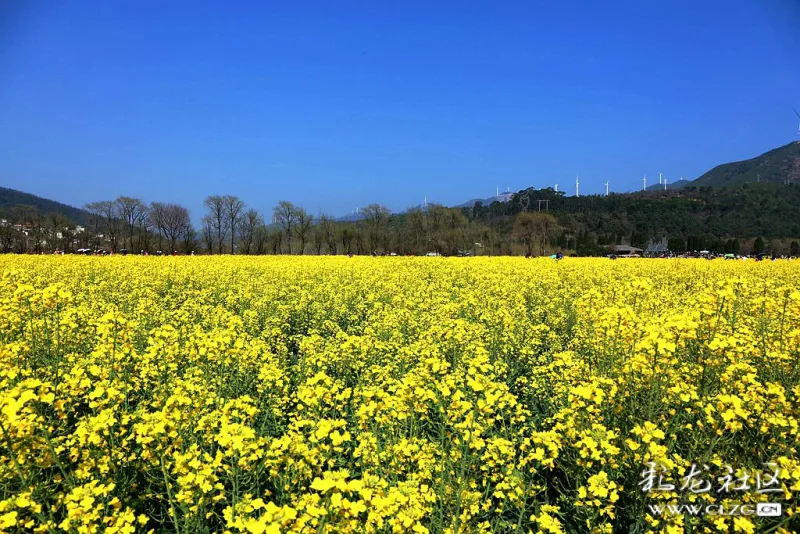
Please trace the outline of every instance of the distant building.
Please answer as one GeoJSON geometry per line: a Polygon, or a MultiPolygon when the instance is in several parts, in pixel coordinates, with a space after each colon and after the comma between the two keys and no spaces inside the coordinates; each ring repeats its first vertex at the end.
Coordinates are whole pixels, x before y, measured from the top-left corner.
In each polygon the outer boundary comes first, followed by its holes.
{"type": "Polygon", "coordinates": [[[660,256],[669,252],[667,241],[667,237],[663,237],[660,241],[651,240],[647,247],[645,251],[645,256],[660,256]]]}
{"type": "Polygon", "coordinates": [[[626,245],[614,245],[610,247],[613,253],[619,257],[640,257],[643,251],[643,249],[626,245]]]}

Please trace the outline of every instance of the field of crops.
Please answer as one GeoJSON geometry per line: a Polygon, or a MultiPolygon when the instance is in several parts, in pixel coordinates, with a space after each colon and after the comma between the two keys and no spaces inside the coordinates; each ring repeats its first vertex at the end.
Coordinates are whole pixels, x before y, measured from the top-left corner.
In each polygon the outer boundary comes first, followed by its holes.
{"type": "Polygon", "coordinates": [[[672,260],[462,258],[230,257],[5,257],[0,257],[0,527],[1,532],[454,532],[755,532],[800,530],[795,512],[800,492],[799,422],[800,418],[800,263],[672,260]],[[728,514],[657,513],[653,504],[744,506],[728,514]],[[781,503],[781,516],[760,517],[748,510],[757,502],[781,503]]]}

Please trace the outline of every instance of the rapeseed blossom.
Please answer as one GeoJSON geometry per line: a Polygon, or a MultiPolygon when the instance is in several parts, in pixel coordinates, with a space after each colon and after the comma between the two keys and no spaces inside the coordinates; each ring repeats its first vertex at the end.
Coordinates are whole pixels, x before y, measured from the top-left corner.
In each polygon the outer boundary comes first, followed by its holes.
{"type": "Polygon", "coordinates": [[[508,258],[180,257],[1,257],[0,267],[0,532],[487,532],[799,532],[800,436],[800,268],[793,262],[622,261],[571,259],[560,262],[508,258]],[[657,514],[651,506],[752,504],[781,502],[781,517],[657,514]],[[697,474],[719,474],[728,489],[747,486],[753,491],[701,492],[697,474]],[[769,493],[755,491],[770,480],[769,493]]]}

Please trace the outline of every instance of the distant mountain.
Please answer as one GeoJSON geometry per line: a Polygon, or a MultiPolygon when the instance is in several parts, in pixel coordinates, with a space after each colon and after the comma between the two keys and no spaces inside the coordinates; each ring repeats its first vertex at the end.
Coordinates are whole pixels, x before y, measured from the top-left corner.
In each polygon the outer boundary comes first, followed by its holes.
{"type": "MultiPolygon", "coordinates": [[[[693,182],[689,180],[681,179],[667,184],[666,189],[669,190],[673,190],[680,189],[693,182]]],[[[648,192],[649,191],[663,190],[665,189],[663,184],[654,184],[647,187],[648,192]]]]}
{"type": "Polygon", "coordinates": [[[769,182],[783,184],[789,182],[800,182],[800,142],[794,142],[765,153],[752,159],[720,165],[712,169],[689,184],[693,186],[724,186],[737,185],[750,182],[769,182]]]}
{"type": "MultiPolygon", "coordinates": [[[[682,189],[688,186],[734,186],[752,182],[761,182],[770,184],[800,183],[800,142],[793,142],[748,160],[724,164],[715,167],[695,180],[677,180],[666,185],[668,190],[682,189]]],[[[27,193],[8,188],[0,187],[0,216],[5,217],[9,216],[13,207],[19,205],[28,205],[33,206],[43,213],[57,212],[63,214],[75,223],[87,226],[91,215],[85,210],[27,193]]],[[[471,208],[479,202],[486,207],[497,201],[504,203],[510,202],[514,194],[523,194],[525,190],[515,193],[508,191],[486,198],[475,198],[451,207],[456,208],[471,208]]],[[[363,213],[352,213],[335,219],[340,222],[353,222],[365,219],[363,213]]],[[[648,191],[663,190],[664,186],[656,183],[649,186],[648,191]]]]}
{"type": "Polygon", "coordinates": [[[364,215],[361,213],[353,213],[334,219],[338,222],[353,222],[364,219],[364,215]]]}
{"type": "Polygon", "coordinates": [[[474,206],[478,201],[484,204],[491,203],[491,199],[486,199],[474,198],[465,202],[451,207],[458,208],[470,208],[474,206]]]}
{"type": "Polygon", "coordinates": [[[55,201],[12,189],[0,187],[0,213],[9,214],[14,207],[18,205],[27,205],[35,207],[42,213],[49,213],[53,212],[60,213],[69,218],[72,222],[86,226],[88,223],[90,215],[87,211],[55,201]]]}
{"type": "MultiPolygon", "coordinates": [[[[472,208],[477,202],[481,202],[485,207],[496,201],[503,202],[509,202],[515,193],[510,192],[503,192],[498,195],[487,198],[474,198],[463,203],[448,207],[455,208],[472,208]]],[[[362,213],[353,213],[336,218],[336,222],[355,222],[366,218],[362,213]]],[[[418,204],[407,209],[393,214],[399,215],[415,209],[427,210],[426,206],[422,204],[418,204]]],[[[429,207],[438,203],[432,201],[427,203],[429,207]]]]}
{"type": "Polygon", "coordinates": [[[680,189],[687,186],[692,181],[684,179],[680,179],[676,181],[667,185],[668,189],[680,189]]]}
{"type": "Polygon", "coordinates": [[[467,201],[463,203],[452,207],[455,208],[470,208],[474,206],[477,202],[481,202],[483,206],[487,206],[496,201],[502,202],[506,202],[510,201],[514,193],[510,192],[506,192],[487,198],[475,198],[467,201]]]}

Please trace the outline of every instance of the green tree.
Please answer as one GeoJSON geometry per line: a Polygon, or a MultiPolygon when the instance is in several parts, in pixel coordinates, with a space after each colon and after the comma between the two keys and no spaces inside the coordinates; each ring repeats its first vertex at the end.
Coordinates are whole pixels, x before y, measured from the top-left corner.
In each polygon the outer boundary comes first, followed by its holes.
{"type": "Polygon", "coordinates": [[[668,249],[673,252],[678,252],[678,253],[686,251],[686,244],[685,240],[681,237],[673,237],[668,240],[668,249]]]}
{"type": "Polygon", "coordinates": [[[533,254],[535,245],[538,245],[538,250],[541,255],[545,255],[547,245],[549,244],[551,236],[555,234],[558,228],[558,223],[554,216],[547,213],[520,212],[516,217],[513,226],[512,233],[515,237],[524,247],[526,254],[533,254]]]}
{"type": "Polygon", "coordinates": [[[753,254],[758,254],[763,253],[765,248],[765,244],[763,238],[759,236],[756,239],[753,246],[753,254]]]}

